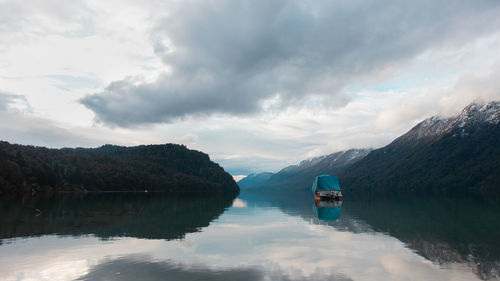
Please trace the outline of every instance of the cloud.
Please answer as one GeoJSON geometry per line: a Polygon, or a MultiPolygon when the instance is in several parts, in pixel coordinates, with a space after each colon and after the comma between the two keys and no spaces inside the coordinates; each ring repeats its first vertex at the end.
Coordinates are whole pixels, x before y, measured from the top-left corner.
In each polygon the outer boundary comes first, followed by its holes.
{"type": "Polygon", "coordinates": [[[500,101],[500,82],[497,77],[500,77],[500,62],[497,62],[487,73],[478,73],[465,75],[460,78],[454,86],[452,90],[441,96],[439,100],[440,113],[447,116],[458,114],[457,109],[461,109],[472,102],[485,103],[491,101],[500,101]]]}
{"type": "Polygon", "coordinates": [[[0,92],[0,112],[3,111],[7,110],[7,108],[11,105],[16,103],[20,101],[22,102],[26,102],[26,100],[24,96],[20,95],[16,95],[4,93],[0,92]]]}
{"type": "Polygon", "coordinates": [[[398,94],[400,95],[383,101],[390,106],[380,111],[377,115],[375,124],[378,129],[385,130],[405,124],[409,123],[414,125],[426,118],[433,116],[438,116],[449,117],[458,115],[462,109],[472,102],[486,103],[492,101],[500,101],[500,81],[496,78],[500,76],[500,63],[496,63],[487,72],[463,75],[450,87],[443,89],[438,87],[426,86],[404,93],[398,94]]]}
{"type": "Polygon", "coordinates": [[[54,148],[56,147],[79,146],[89,147],[90,146],[96,146],[104,144],[109,137],[102,134],[98,129],[79,128],[70,128],[51,120],[33,114],[31,106],[23,95],[9,94],[0,92],[0,124],[1,140],[21,144],[43,146],[54,148]]]}
{"type": "Polygon", "coordinates": [[[459,45],[496,31],[500,27],[499,6],[496,1],[461,1],[451,4],[447,1],[415,1],[411,3],[391,0],[379,1],[320,1],[308,2],[286,1],[226,1],[213,2],[183,1],[170,3],[167,17],[159,21],[150,33],[156,54],[161,57],[166,69],[154,82],[142,82],[133,77],[113,82],[102,91],[85,97],[80,102],[95,112],[97,120],[109,124],[127,127],[139,124],[169,122],[189,116],[208,115],[219,113],[233,115],[247,115],[260,112],[268,100],[276,100],[279,108],[317,100],[319,104],[334,107],[345,105],[349,100],[344,88],[351,83],[361,83],[389,77],[406,61],[425,51],[459,45]]]}
{"type": "Polygon", "coordinates": [[[212,160],[224,167],[227,172],[233,175],[247,175],[256,172],[266,172],[271,171],[275,172],[287,165],[287,162],[282,159],[277,159],[254,156],[253,157],[249,156],[250,157],[239,157],[230,159],[217,158],[212,160]]]}
{"type": "Polygon", "coordinates": [[[0,130],[3,140],[51,147],[74,146],[95,146],[107,143],[126,145],[173,142],[206,152],[233,174],[278,170],[307,158],[352,148],[381,147],[408,130],[418,122],[433,115],[453,115],[475,99],[487,101],[500,99],[499,68],[492,63],[500,60],[499,1],[415,1],[411,3],[391,0],[345,1],[225,1],[100,1],[79,0],[71,2],[49,0],[43,3],[10,1],[0,3],[0,92],[0,130]]]}
{"type": "Polygon", "coordinates": [[[67,130],[57,126],[54,122],[42,118],[36,117],[30,115],[31,107],[23,95],[8,94],[0,92],[0,121],[0,132],[2,132],[1,140],[25,144],[33,144],[51,147],[64,146],[69,142],[82,145],[89,145],[89,139],[74,134],[67,130]]]}
{"type": "Polygon", "coordinates": [[[92,14],[84,4],[83,1],[78,0],[74,1],[52,0],[48,0],[43,2],[31,1],[2,1],[0,4],[0,32],[7,37],[0,38],[0,42],[10,44],[17,38],[28,35],[35,36],[39,34],[45,34],[53,32],[61,34],[74,35],[84,32],[84,25],[89,23],[88,19],[92,14]]]}

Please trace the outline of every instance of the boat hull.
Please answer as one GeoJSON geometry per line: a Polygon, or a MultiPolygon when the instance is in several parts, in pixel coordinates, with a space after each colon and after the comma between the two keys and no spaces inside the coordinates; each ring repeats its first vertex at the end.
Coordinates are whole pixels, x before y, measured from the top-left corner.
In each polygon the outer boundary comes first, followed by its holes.
{"type": "Polygon", "coordinates": [[[341,191],[335,190],[319,190],[315,192],[315,200],[340,200],[342,199],[342,195],[341,191]]]}

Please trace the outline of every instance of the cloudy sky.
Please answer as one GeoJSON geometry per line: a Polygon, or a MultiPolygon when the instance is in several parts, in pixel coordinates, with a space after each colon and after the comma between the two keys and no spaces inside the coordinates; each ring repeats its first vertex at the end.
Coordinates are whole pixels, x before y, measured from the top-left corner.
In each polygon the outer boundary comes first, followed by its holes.
{"type": "Polygon", "coordinates": [[[471,101],[486,102],[500,99],[500,2],[496,0],[445,1],[441,0],[404,1],[395,0],[349,1],[224,0],[216,1],[165,0],[119,1],[0,0],[0,139],[15,143],[30,144],[52,147],[93,147],[108,143],[130,145],[173,142],[204,151],[234,175],[263,171],[274,171],[303,159],[350,148],[381,147],[431,115],[449,116],[456,114],[471,101]]]}

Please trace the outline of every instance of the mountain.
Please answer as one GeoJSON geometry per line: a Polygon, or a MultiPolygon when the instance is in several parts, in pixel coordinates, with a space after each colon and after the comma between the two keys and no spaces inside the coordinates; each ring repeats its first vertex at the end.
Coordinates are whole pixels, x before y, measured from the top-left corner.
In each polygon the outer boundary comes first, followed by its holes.
{"type": "Polygon", "coordinates": [[[146,145],[126,147],[107,145],[97,148],[76,148],[50,149],[43,147],[26,146],[0,142],[0,193],[50,191],[142,191],[146,190],[182,193],[201,192],[230,194],[234,196],[238,194],[239,188],[230,175],[221,167],[210,160],[208,155],[198,151],[188,149],[182,145],[169,144],[159,145],[146,145]]]}
{"type": "Polygon", "coordinates": [[[466,107],[458,116],[450,118],[434,117],[425,120],[385,147],[373,151],[363,159],[353,165],[342,174],[340,179],[345,195],[365,194],[376,195],[399,195],[409,193],[423,195],[457,195],[500,196],[500,102],[493,102],[483,105],[474,103],[466,107]]]}
{"type": "Polygon", "coordinates": [[[268,172],[265,172],[261,173],[253,173],[242,179],[237,182],[238,186],[243,189],[244,188],[260,185],[266,183],[274,174],[275,173],[268,172]]]}
{"type": "MultiPolygon", "coordinates": [[[[347,168],[367,155],[372,150],[368,149],[352,149],[345,151],[337,152],[324,156],[314,158],[302,161],[297,165],[293,165],[286,167],[270,177],[267,181],[259,185],[247,186],[245,187],[259,188],[259,189],[263,188],[267,190],[273,189],[277,189],[281,190],[285,189],[292,190],[309,190],[315,177],[320,174],[327,174],[338,175],[347,168]]],[[[246,179],[245,177],[240,182],[246,179]]]]}

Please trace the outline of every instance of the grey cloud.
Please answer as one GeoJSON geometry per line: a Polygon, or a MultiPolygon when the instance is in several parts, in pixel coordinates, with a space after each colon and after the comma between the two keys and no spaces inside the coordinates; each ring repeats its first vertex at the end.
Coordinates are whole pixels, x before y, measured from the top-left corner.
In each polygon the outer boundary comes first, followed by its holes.
{"type": "Polygon", "coordinates": [[[158,79],[151,83],[138,83],[131,78],[111,83],[104,91],[86,97],[80,101],[96,113],[97,119],[105,123],[122,126],[129,126],[147,123],[170,122],[186,116],[219,113],[238,115],[252,114],[262,110],[262,102],[279,95],[280,107],[299,104],[307,97],[316,96],[322,97],[330,106],[341,106],[349,101],[342,90],[346,85],[385,71],[429,49],[463,44],[500,29],[500,4],[496,1],[398,1],[394,0],[374,1],[238,1],[228,0],[214,2],[182,1],[172,5],[169,10],[169,16],[161,21],[152,32],[152,40],[156,52],[172,72],[160,74],[158,79]]]}
{"type": "Polygon", "coordinates": [[[0,112],[2,111],[6,111],[12,104],[19,103],[23,104],[24,107],[29,111],[33,110],[32,109],[31,105],[30,105],[25,96],[21,95],[12,94],[1,92],[0,93],[0,112]]]}
{"type": "Polygon", "coordinates": [[[26,116],[18,112],[6,112],[0,111],[0,120],[2,120],[2,124],[0,124],[1,140],[19,144],[43,146],[53,148],[70,147],[93,147],[104,144],[104,142],[90,138],[84,135],[80,135],[71,131],[61,127],[49,120],[26,116]]]}
{"type": "Polygon", "coordinates": [[[9,103],[10,103],[11,99],[10,95],[8,95],[0,93],[0,111],[2,111],[6,110],[9,103]]]}
{"type": "Polygon", "coordinates": [[[59,126],[54,122],[47,119],[35,117],[25,113],[30,111],[31,107],[26,99],[23,95],[9,94],[0,92],[0,128],[1,136],[0,140],[5,141],[22,144],[43,146],[50,147],[64,147],[70,144],[74,146],[95,146],[101,143],[97,140],[94,140],[82,135],[76,134],[59,126]],[[21,104],[25,110],[22,111],[12,106],[21,104]]]}

